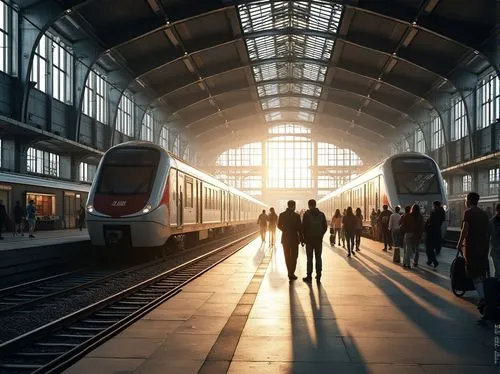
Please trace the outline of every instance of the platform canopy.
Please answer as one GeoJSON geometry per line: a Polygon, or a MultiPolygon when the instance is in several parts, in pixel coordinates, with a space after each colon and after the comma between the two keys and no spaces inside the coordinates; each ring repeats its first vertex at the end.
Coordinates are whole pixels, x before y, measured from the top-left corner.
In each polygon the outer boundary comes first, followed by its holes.
{"type": "MultiPolygon", "coordinates": [[[[431,110],[449,104],[450,94],[460,93],[465,98],[474,88],[477,74],[492,66],[498,69],[495,0],[469,1],[445,0],[341,1],[131,0],[59,0],[59,5],[66,9],[68,16],[55,23],[55,28],[64,28],[65,34],[90,35],[103,48],[98,63],[109,71],[125,68],[130,76],[129,89],[145,91],[151,98],[152,105],[161,109],[170,121],[179,125],[187,138],[210,150],[223,144],[228,147],[243,139],[248,142],[265,136],[268,127],[285,122],[307,125],[325,141],[342,142],[356,151],[388,146],[398,137],[416,127],[431,110]]],[[[19,1],[22,7],[36,1],[19,1]]]]}

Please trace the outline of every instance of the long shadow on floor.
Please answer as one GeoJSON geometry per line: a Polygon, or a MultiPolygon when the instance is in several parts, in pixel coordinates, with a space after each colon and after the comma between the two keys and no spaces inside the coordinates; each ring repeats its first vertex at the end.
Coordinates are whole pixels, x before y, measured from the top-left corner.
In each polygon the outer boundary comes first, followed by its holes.
{"type": "MultiPolygon", "coordinates": [[[[397,311],[403,313],[423,333],[442,349],[457,356],[457,344],[450,344],[450,341],[466,339],[465,343],[480,345],[487,349],[493,344],[491,333],[474,324],[477,319],[471,311],[457,305],[431,292],[421,285],[374,259],[368,254],[359,253],[353,258],[346,258],[345,252],[334,248],[332,250],[338,254],[362,275],[384,293],[397,311]]],[[[466,347],[460,347],[460,351],[467,352],[466,347]]]]}
{"type": "Polygon", "coordinates": [[[297,292],[297,287],[302,287],[302,283],[291,282],[289,287],[290,309],[290,320],[292,331],[292,367],[291,374],[298,374],[313,373],[317,374],[344,373],[369,374],[368,368],[363,364],[353,364],[351,360],[351,354],[361,358],[361,354],[357,349],[356,345],[352,343],[347,347],[337,322],[333,308],[322,285],[314,283],[307,283],[309,300],[309,306],[312,312],[312,316],[305,312],[304,308],[297,292]]]}

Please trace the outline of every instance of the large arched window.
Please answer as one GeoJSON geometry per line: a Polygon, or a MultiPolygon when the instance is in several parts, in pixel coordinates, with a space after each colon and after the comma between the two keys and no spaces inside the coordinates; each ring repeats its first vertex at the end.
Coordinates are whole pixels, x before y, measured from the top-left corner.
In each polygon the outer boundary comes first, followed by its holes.
{"type": "Polygon", "coordinates": [[[356,153],[349,149],[339,147],[333,144],[321,142],[316,142],[311,139],[311,131],[310,127],[289,123],[272,127],[268,129],[269,137],[265,141],[246,144],[239,147],[230,149],[220,154],[216,161],[215,173],[222,181],[255,195],[261,195],[263,187],[270,191],[274,190],[278,191],[296,189],[315,189],[319,195],[323,195],[343,185],[358,173],[363,163],[356,153]]]}

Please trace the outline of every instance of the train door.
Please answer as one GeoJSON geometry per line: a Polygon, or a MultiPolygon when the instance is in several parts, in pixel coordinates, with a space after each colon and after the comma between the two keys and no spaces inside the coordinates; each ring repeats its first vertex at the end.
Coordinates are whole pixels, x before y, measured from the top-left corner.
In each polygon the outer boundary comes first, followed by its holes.
{"type": "Polygon", "coordinates": [[[177,226],[178,217],[177,216],[177,206],[178,202],[177,193],[178,189],[177,188],[177,171],[171,168],[170,171],[169,181],[170,195],[169,203],[170,219],[170,226],[177,226]]]}
{"type": "Polygon", "coordinates": [[[80,207],[82,203],[81,195],[73,192],[69,192],[65,191],[64,193],[63,206],[64,224],[64,228],[76,228],[77,224],[78,214],[80,207]]]}
{"type": "Polygon", "coordinates": [[[177,187],[178,191],[177,210],[177,225],[178,227],[182,227],[184,223],[184,181],[185,177],[183,173],[177,171],[177,187]]]}
{"type": "Polygon", "coordinates": [[[202,207],[203,209],[202,202],[203,202],[202,198],[202,194],[201,181],[197,180],[196,181],[196,199],[195,197],[196,205],[196,222],[198,223],[202,223],[202,207]]]}

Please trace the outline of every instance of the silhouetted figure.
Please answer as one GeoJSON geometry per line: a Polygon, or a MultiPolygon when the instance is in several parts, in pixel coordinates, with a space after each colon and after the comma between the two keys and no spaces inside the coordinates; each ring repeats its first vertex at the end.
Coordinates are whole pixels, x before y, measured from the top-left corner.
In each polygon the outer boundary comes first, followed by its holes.
{"type": "Polygon", "coordinates": [[[402,245],[400,226],[400,221],[401,217],[400,212],[400,208],[401,207],[397,206],[395,208],[395,212],[390,216],[388,229],[391,233],[392,241],[395,251],[397,247],[399,249],[402,245]]]}
{"type": "Polygon", "coordinates": [[[34,204],[34,200],[30,200],[28,205],[26,209],[27,217],[29,228],[29,236],[30,238],[34,238],[34,233],[36,221],[36,208],[34,204]]]}
{"type": "Polygon", "coordinates": [[[388,209],[388,205],[383,205],[383,209],[381,213],[379,218],[380,222],[380,226],[382,238],[384,243],[384,251],[387,251],[387,249],[391,250],[392,248],[392,243],[390,235],[389,227],[389,223],[390,217],[393,213],[388,209]]]}
{"type": "Polygon", "coordinates": [[[283,247],[286,264],[288,272],[288,277],[290,281],[296,280],[295,272],[298,254],[298,247],[299,243],[304,243],[301,228],[301,222],[299,214],[295,212],[295,201],[291,200],[287,204],[287,209],[279,215],[278,222],[278,227],[282,232],[281,242],[283,247]]]}
{"type": "Polygon", "coordinates": [[[357,219],[353,213],[352,207],[348,207],[345,214],[343,218],[343,228],[345,239],[347,242],[347,250],[348,252],[347,257],[351,257],[351,253],[355,255],[354,247],[356,230],[357,228],[357,219]]]}
{"type": "Polygon", "coordinates": [[[436,268],[439,264],[436,257],[436,254],[439,254],[440,248],[441,250],[442,232],[441,227],[445,220],[445,212],[441,205],[441,201],[433,201],[433,210],[430,215],[426,223],[426,241],[425,239],[427,258],[427,265],[432,265],[436,268]]]}
{"type": "Polygon", "coordinates": [[[480,198],[479,193],[471,192],[467,194],[466,203],[466,209],[464,213],[460,237],[456,248],[460,250],[463,246],[467,275],[472,279],[479,297],[478,307],[485,303],[484,282],[487,271],[487,263],[489,246],[490,230],[491,229],[487,214],[477,206],[480,198]]]}
{"type": "Polygon", "coordinates": [[[265,238],[267,229],[267,220],[268,218],[264,209],[261,214],[259,216],[257,222],[260,228],[260,233],[262,241],[263,242],[265,242],[265,238]]]}
{"type": "Polygon", "coordinates": [[[84,226],[86,214],[85,210],[83,206],[81,206],[79,211],[78,214],[78,223],[79,229],[81,232],[84,226]]]}
{"type": "MultiPolygon", "coordinates": [[[[424,221],[422,216],[420,213],[420,206],[414,203],[409,214],[405,214],[402,218],[405,233],[404,238],[404,252],[403,267],[407,269],[411,269],[411,258],[415,253],[418,249],[418,244],[422,236],[424,229],[424,221]]],[[[413,264],[415,267],[418,266],[418,260],[414,260],[413,264]]]]}
{"type": "Polygon", "coordinates": [[[355,212],[356,222],[356,230],[355,237],[356,251],[359,251],[361,237],[363,226],[363,216],[360,208],[356,208],[356,214],[355,212]]]}
{"type": "Polygon", "coordinates": [[[312,198],[308,203],[309,210],[306,211],[303,216],[302,227],[302,232],[306,246],[307,264],[307,275],[302,281],[308,282],[312,282],[313,258],[313,254],[317,263],[315,265],[316,271],[316,278],[317,282],[320,282],[322,271],[322,240],[328,228],[328,226],[325,215],[316,206],[316,201],[312,198]]]}
{"type": "Polygon", "coordinates": [[[342,226],[342,216],[339,209],[336,209],[335,213],[332,218],[331,222],[332,232],[332,243],[334,246],[335,242],[337,236],[338,238],[338,245],[340,246],[342,226]]]}
{"type": "Polygon", "coordinates": [[[274,246],[275,244],[276,232],[278,217],[273,207],[270,208],[270,214],[269,212],[268,218],[269,228],[268,226],[269,234],[270,246],[274,246]]]}

